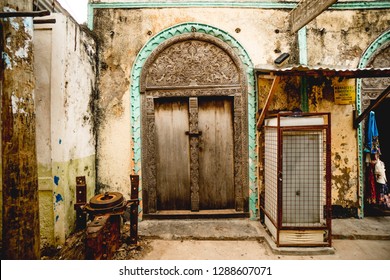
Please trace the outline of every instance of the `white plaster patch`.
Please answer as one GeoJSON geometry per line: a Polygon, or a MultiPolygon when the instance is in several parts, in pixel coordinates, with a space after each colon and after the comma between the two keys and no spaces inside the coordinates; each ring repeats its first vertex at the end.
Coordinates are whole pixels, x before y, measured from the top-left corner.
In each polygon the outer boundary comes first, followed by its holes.
{"type": "Polygon", "coordinates": [[[7,6],[6,5],[3,9],[4,12],[16,12],[16,10],[7,6]]]}
{"type": "Polygon", "coordinates": [[[10,18],[10,23],[13,28],[17,31],[19,30],[19,23],[14,20],[14,18],[10,18]]]}
{"type": "Polygon", "coordinates": [[[14,114],[21,114],[28,115],[28,113],[23,109],[25,108],[20,108],[20,104],[22,104],[24,103],[24,99],[22,97],[20,98],[17,97],[13,91],[11,98],[12,112],[14,114]]]}
{"type": "Polygon", "coordinates": [[[15,52],[15,56],[19,58],[28,58],[28,54],[29,42],[26,42],[25,46],[20,48],[15,52]]]}
{"type": "Polygon", "coordinates": [[[23,17],[23,22],[25,30],[26,33],[32,37],[33,35],[33,18],[31,17],[25,17],[24,19],[23,17]]]}
{"type": "MultiPolygon", "coordinates": [[[[8,19],[12,27],[17,31],[18,31],[20,26],[19,27],[19,23],[14,20],[17,18],[13,17],[12,17],[8,18],[8,19]]],[[[16,12],[16,10],[9,7],[4,7],[3,10],[5,12],[16,12]]]]}

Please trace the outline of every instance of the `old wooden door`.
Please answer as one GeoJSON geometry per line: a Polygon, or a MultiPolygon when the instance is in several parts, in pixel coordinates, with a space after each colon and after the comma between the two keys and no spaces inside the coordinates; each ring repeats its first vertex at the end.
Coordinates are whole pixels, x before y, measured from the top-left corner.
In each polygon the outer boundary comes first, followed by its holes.
{"type": "MultiPolygon", "coordinates": [[[[196,32],[174,36],[157,47],[145,62],[140,80],[141,111],[142,163],[142,206],[145,215],[160,215],[196,215],[197,211],[207,210],[207,213],[238,216],[248,211],[248,136],[246,80],[240,59],[232,48],[217,38],[196,32]],[[221,209],[229,209],[229,211],[218,211],[221,209]]],[[[134,109],[137,109],[137,104],[133,103],[134,109]]],[[[134,119],[136,124],[140,119],[134,119]]]]}
{"type": "Polygon", "coordinates": [[[199,98],[199,129],[201,132],[199,147],[199,185],[200,209],[231,209],[235,208],[234,202],[234,173],[233,150],[233,128],[232,105],[232,99],[225,97],[215,98],[199,98]]]}
{"type": "Polygon", "coordinates": [[[157,155],[156,159],[157,163],[157,206],[158,210],[185,210],[190,209],[190,186],[189,141],[188,137],[185,133],[188,129],[189,125],[188,108],[188,99],[180,98],[171,99],[169,98],[163,98],[161,99],[156,99],[155,106],[156,143],[156,149],[157,155]]]}
{"type": "Polygon", "coordinates": [[[205,97],[201,98],[156,98],[155,103],[155,114],[157,177],[157,211],[166,210],[190,210],[231,209],[235,208],[233,145],[233,109],[232,98],[226,97],[205,97]]]}

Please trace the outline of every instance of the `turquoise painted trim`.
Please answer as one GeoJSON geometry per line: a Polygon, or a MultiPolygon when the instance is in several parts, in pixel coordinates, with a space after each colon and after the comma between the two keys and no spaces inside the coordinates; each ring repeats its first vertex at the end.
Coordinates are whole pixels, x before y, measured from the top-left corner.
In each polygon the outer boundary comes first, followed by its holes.
{"type": "Polygon", "coordinates": [[[349,9],[386,9],[390,8],[390,1],[380,1],[374,2],[361,1],[357,2],[352,2],[338,3],[334,4],[329,8],[332,9],[338,9],[342,10],[349,9]]]}
{"type": "MultiPolygon", "coordinates": [[[[255,220],[258,216],[258,201],[257,188],[256,165],[257,161],[255,135],[256,137],[256,119],[255,121],[256,109],[255,80],[252,62],[248,54],[240,43],[236,39],[226,32],[213,26],[197,23],[185,23],[174,26],[162,31],[158,34],[149,40],[136,57],[132,70],[131,77],[130,102],[131,106],[131,138],[133,150],[133,156],[132,160],[134,168],[133,172],[141,176],[141,118],[140,95],[140,77],[143,66],[150,54],[162,43],[168,39],[183,34],[191,33],[194,26],[197,32],[207,34],[218,38],[226,43],[235,50],[236,53],[240,58],[243,64],[247,75],[248,99],[248,111],[249,171],[249,202],[250,218],[255,220]]],[[[142,180],[140,180],[140,192],[142,192],[142,180]]]]}
{"type": "Polygon", "coordinates": [[[88,4],[87,9],[87,25],[90,30],[94,29],[93,28],[93,21],[94,11],[93,11],[94,9],[91,4],[88,4]]]}
{"type": "MultiPolygon", "coordinates": [[[[226,7],[251,8],[294,9],[299,1],[295,3],[280,2],[246,1],[237,1],[233,0],[215,1],[200,0],[196,1],[176,1],[178,2],[170,1],[132,1],[130,0],[126,2],[117,2],[89,3],[94,8],[162,8],[185,7],[226,7]]],[[[358,2],[353,2],[335,3],[328,9],[375,9],[390,8],[390,1],[380,1],[374,2],[360,1],[358,2]]]]}
{"type": "MultiPolygon", "coordinates": [[[[364,173],[363,171],[364,167],[363,136],[363,132],[362,125],[360,122],[358,129],[358,153],[359,175],[359,189],[360,209],[359,218],[363,218],[364,216],[364,173]]],[[[390,30],[388,30],[381,35],[372,43],[370,45],[365,51],[362,56],[358,65],[358,68],[366,68],[367,64],[378,48],[379,48],[384,44],[390,42],[390,30]]],[[[362,94],[362,83],[361,79],[357,79],[356,86],[357,90],[356,103],[356,110],[358,115],[360,115],[362,110],[361,102],[362,94]]]]}
{"type": "MultiPolygon", "coordinates": [[[[308,59],[307,52],[308,54],[307,41],[307,29],[308,28],[304,27],[298,31],[298,39],[299,59],[299,63],[302,65],[307,65],[308,63],[308,59]]],[[[308,112],[309,110],[308,100],[307,85],[307,78],[305,77],[301,77],[300,94],[301,92],[301,108],[303,112],[308,112]]]]}
{"type": "Polygon", "coordinates": [[[298,39],[299,57],[299,63],[305,65],[309,64],[308,63],[307,51],[307,29],[305,26],[298,31],[298,39]]]}
{"type": "Polygon", "coordinates": [[[262,8],[291,9],[295,7],[297,3],[286,3],[270,2],[236,1],[232,0],[218,1],[206,1],[208,0],[201,1],[184,1],[177,2],[153,1],[148,2],[132,1],[123,2],[101,3],[92,3],[88,4],[94,8],[175,8],[198,7],[222,7],[245,8],[262,8]]]}

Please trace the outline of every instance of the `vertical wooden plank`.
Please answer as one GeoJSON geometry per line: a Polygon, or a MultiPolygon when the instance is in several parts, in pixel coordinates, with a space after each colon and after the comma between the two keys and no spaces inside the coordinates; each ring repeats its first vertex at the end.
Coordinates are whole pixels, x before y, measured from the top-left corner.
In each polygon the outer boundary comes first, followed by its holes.
{"type": "Polygon", "coordinates": [[[234,179],[233,132],[233,125],[232,98],[225,97],[215,98],[199,98],[199,129],[203,132],[200,138],[199,169],[200,209],[233,209],[235,206],[234,179]]]}
{"type": "Polygon", "coordinates": [[[157,210],[157,193],[156,188],[157,184],[156,173],[156,151],[155,126],[154,103],[154,98],[149,96],[144,99],[142,103],[145,108],[146,115],[145,118],[146,127],[145,132],[146,132],[143,136],[147,148],[143,155],[145,160],[148,164],[145,168],[145,173],[144,174],[147,179],[145,184],[143,188],[144,209],[145,213],[155,213],[157,210]]]}
{"type": "Polygon", "coordinates": [[[155,100],[156,147],[157,177],[157,206],[158,210],[190,210],[190,181],[189,150],[189,140],[185,132],[189,130],[189,122],[188,99],[180,98],[174,99],[163,98],[155,100]]]}
{"type": "Polygon", "coordinates": [[[191,97],[189,100],[189,124],[190,158],[190,177],[191,199],[191,211],[199,211],[199,137],[200,133],[198,127],[198,97],[191,97]]]}

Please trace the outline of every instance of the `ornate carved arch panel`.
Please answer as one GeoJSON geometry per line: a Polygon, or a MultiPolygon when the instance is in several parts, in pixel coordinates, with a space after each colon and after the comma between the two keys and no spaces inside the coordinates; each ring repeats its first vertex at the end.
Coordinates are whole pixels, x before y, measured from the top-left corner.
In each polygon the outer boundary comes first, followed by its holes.
{"type": "MultiPolygon", "coordinates": [[[[390,77],[384,78],[368,78],[362,79],[361,88],[361,111],[363,111],[370,105],[371,101],[376,99],[387,87],[390,83],[390,77]]],[[[371,67],[376,68],[385,68],[390,66],[390,41],[388,41],[375,51],[375,52],[368,61],[366,66],[367,68],[371,67]]],[[[362,127],[365,131],[365,123],[364,121],[362,127]]]]}
{"type": "Polygon", "coordinates": [[[176,36],[159,45],[148,58],[143,67],[140,80],[141,108],[142,160],[144,214],[158,212],[157,193],[157,175],[155,106],[156,100],[169,97],[176,98],[188,98],[189,137],[191,205],[191,211],[199,211],[199,172],[197,168],[199,164],[199,142],[197,137],[198,115],[198,98],[213,97],[221,97],[232,98],[233,137],[234,179],[234,188],[235,210],[241,212],[247,212],[249,187],[247,183],[248,163],[248,135],[244,132],[248,131],[247,112],[248,108],[246,75],[240,60],[232,48],[222,41],[210,35],[195,32],[176,36]]]}
{"type": "MultiPolygon", "coordinates": [[[[387,87],[390,83],[390,78],[389,77],[385,78],[370,78],[362,79],[362,98],[361,102],[362,106],[362,112],[370,105],[370,101],[377,98],[387,87]]],[[[390,41],[388,41],[375,51],[375,52],[371,57],[366,66],[366,67],[385,68],[390,66],[390,41]]]]}

